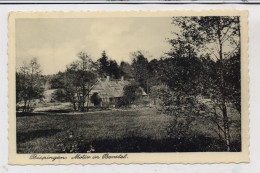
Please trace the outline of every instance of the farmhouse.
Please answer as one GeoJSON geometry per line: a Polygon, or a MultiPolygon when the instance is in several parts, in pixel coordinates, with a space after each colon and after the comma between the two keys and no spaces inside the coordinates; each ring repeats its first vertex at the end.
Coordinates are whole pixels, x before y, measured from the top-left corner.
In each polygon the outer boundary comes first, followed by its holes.
{"type": "MultiPolygon", "coordinates": [[[[107,78],[103,79],[98,79],[98,81],[93,88],[90,93],[90,96],[93,98],[94,102],[92,100],[92,106],[115,106],[119,99],[123,97],[124,93],[124,87],[130,83],[129,81],[125,80],[124,81],[124,77],[121,77],[121,79],[110,79],[110,77],[108,75],[107,78]]],[[[147,95],[144,90],[140,87],[136,92],[143,96],[147,96],[147,95]]]]}

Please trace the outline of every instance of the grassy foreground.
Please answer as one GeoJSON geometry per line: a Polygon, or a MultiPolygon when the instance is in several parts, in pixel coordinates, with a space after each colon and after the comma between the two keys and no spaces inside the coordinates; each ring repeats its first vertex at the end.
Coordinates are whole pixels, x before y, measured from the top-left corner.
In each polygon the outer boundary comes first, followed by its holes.
{"type": "MultiPolygon", "coordinates": [[[[212,125],[208,124],[199,123],[194,129],[196,133],[196,137],[189,137],[178,139],[173,139],[167,135],[167,128],[173,117],[161,114],[156,114],[156,110],[152,108],[137,110],[118,110],[99,112],[86,113],[78,115],[68,114],[61,114],[53,112],[33,114],[17,115],[17,153],[53,153],[76,152],[86,153],[87,152],[172,152],[176,151],[180,152],[185,151],[223,151],[225,150],[222,142],[218,140],[217,135],[212,132],[212,125]]],[[[239,136],[235,130],[232,135],[237,139],[234,142],[236,152],[240,150],[239,136]]]]}

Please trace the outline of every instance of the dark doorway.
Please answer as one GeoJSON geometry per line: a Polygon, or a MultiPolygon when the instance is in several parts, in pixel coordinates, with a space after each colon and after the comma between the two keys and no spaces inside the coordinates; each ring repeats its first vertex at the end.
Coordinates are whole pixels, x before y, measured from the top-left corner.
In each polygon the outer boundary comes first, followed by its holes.
{"type": "Polygon", "coordinates": [[[94,105],[95,106],[100,106],[101,102],[102,102],[102,100],[96,91],[91,97],[91,101],[94,105]]]}

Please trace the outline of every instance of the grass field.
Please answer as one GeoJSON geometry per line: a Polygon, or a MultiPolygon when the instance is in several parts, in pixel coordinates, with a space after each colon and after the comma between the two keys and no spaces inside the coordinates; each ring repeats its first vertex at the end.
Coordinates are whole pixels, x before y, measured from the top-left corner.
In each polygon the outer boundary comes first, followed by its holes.
{"type": "MultiPolygon", "coordinates": [[[[218,140],[217,135],[211,131],[212,127],[208,124],[199,123],[195,128],[195,136],[187,136],[181,139],[174,139],[168,136],[167,132],[167,128],[173,117],[161,114],[157,114],[155,109],[151,108],[146,108],[138,110],[114,110],[99,112],[93,112],[75,115],[67,113],[60,114],[54,111],[49,112],[26,114],[17,114],[17,153],[50,153],[79,152],[83,153],[90,152],[172,152],[176,151],[180,152],[185,151],[223,151],[225,147],[222,142],[218,140]]],[[[239,151],[240,147],[238,131],[233,130],[232,135],[236,140],[233,141],[235,147],[234,151],[239,151]]]]}

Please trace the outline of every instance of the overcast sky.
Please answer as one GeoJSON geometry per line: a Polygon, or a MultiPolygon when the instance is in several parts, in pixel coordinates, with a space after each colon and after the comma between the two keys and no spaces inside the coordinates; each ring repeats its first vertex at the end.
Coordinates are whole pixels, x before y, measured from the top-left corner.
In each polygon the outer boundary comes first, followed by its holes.
{"type": "Polygon", "coordinates": [[[116,60],[119,64],[122,60],[130,62],[130,53],[139,50],[147,51],[154,58],[159,58],[166,52],[170,50],[170,44],[165,40],[173,35],[171,33],[174,29],[172,24],[171,26],[171,18],[89,18],[84,19],[16,19],[16,50],[17,66],[19,67],[24,61],[28,61],[33,57],[37,57],[42,68],[43,74],[53,74],[65,70],[67,65],[77,59],[77,53],[82,50],[86,50],[94,61],[101,57],[102,50],[105,50],[110,58],[116,60]]]}

